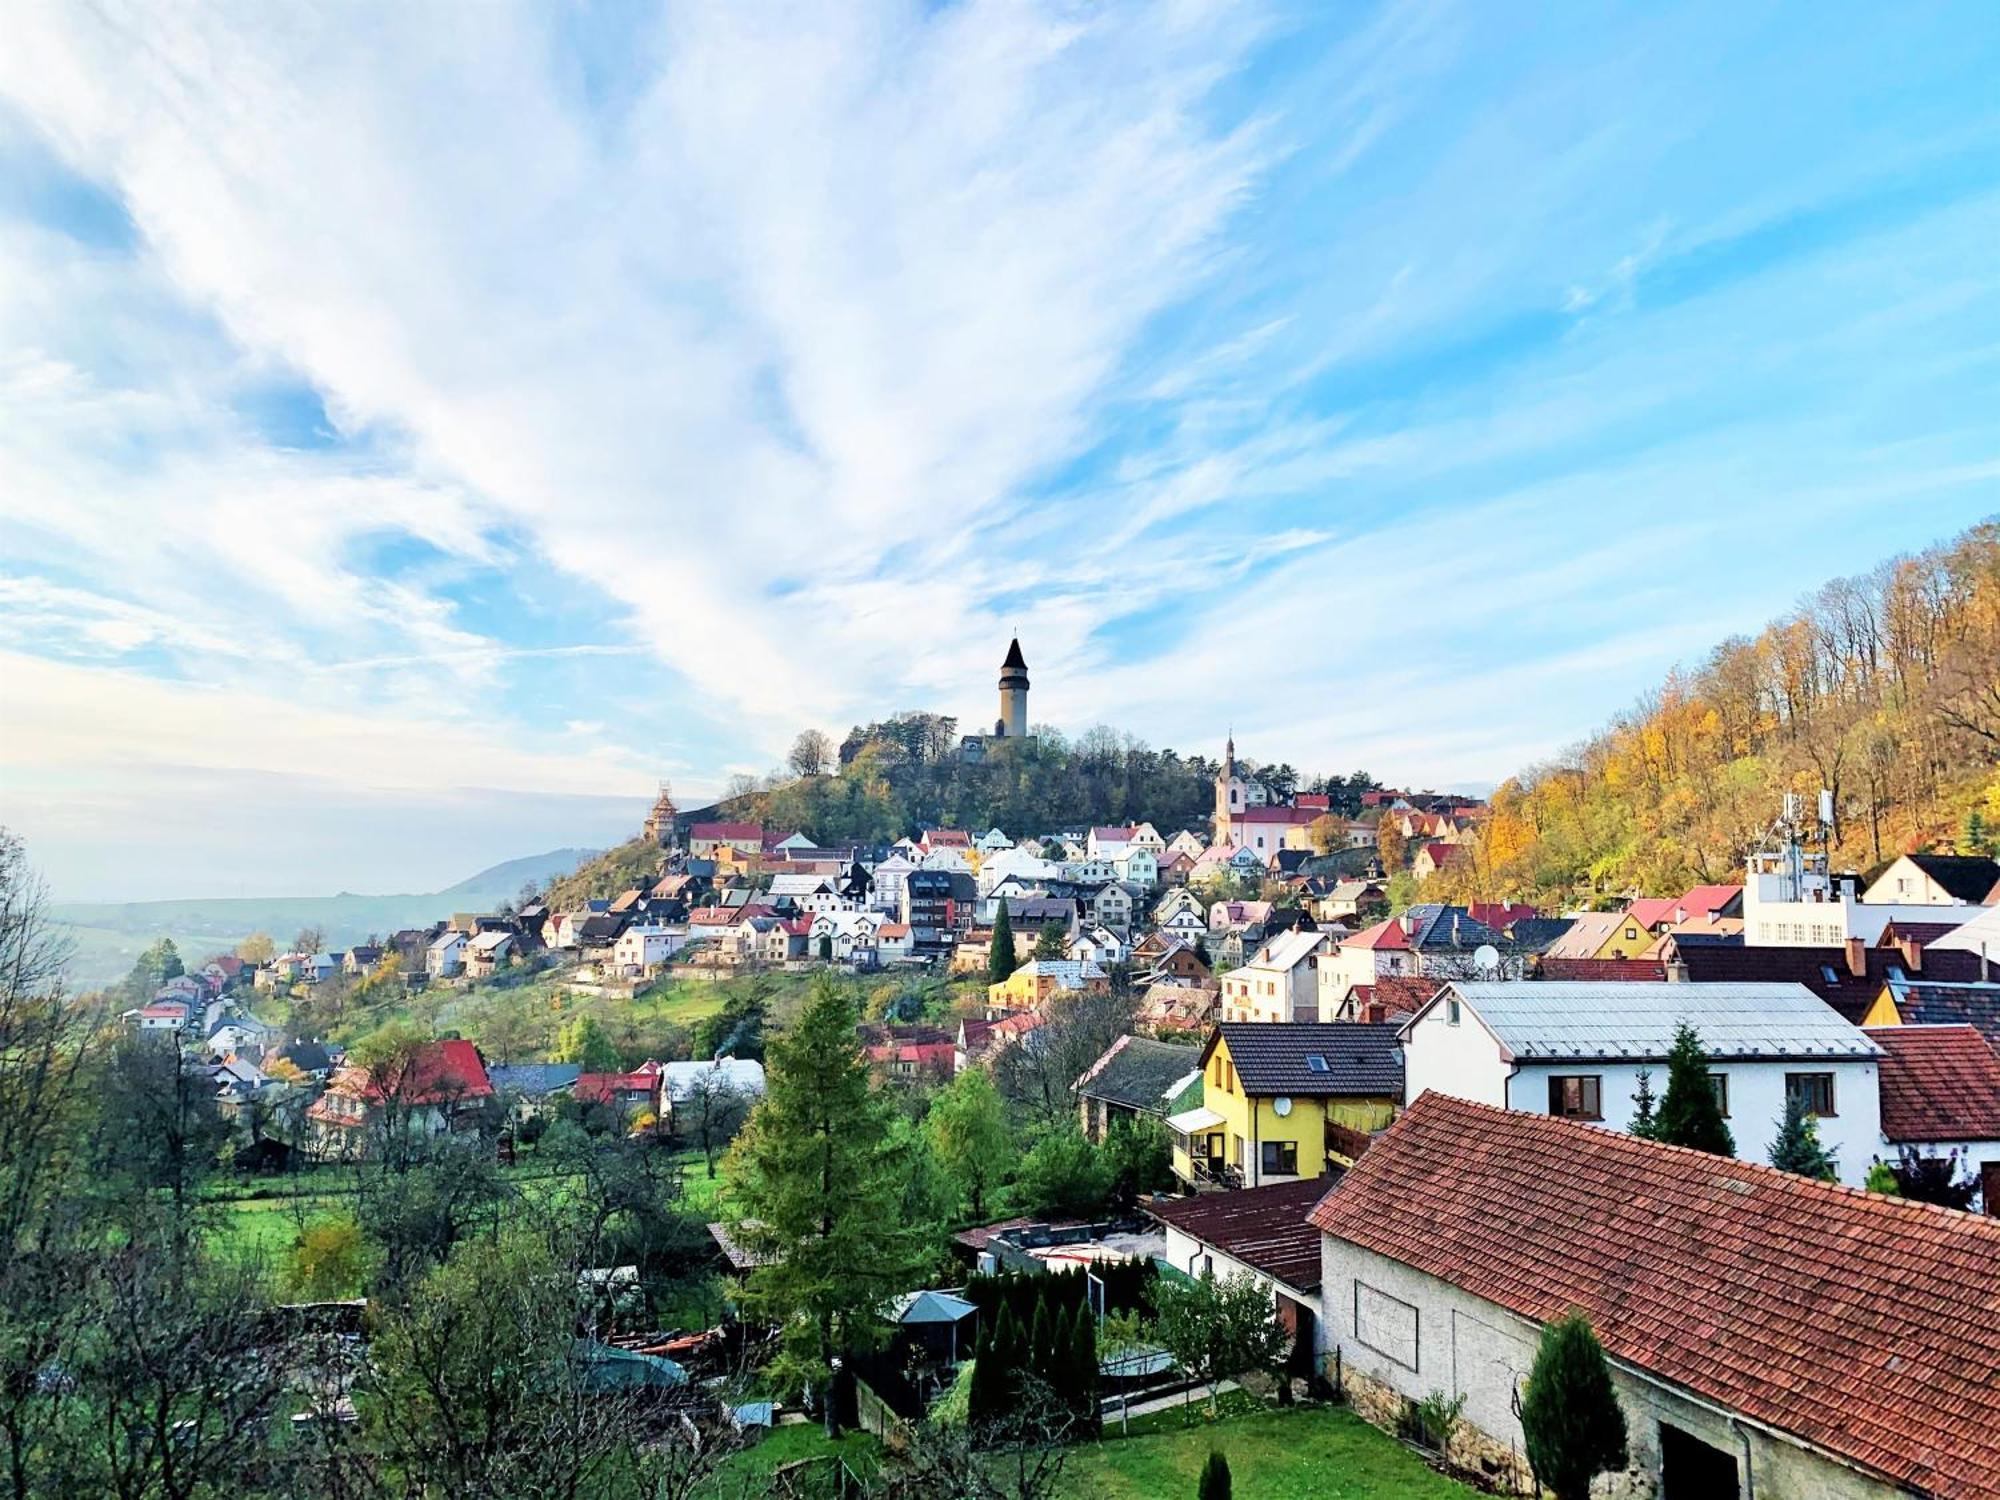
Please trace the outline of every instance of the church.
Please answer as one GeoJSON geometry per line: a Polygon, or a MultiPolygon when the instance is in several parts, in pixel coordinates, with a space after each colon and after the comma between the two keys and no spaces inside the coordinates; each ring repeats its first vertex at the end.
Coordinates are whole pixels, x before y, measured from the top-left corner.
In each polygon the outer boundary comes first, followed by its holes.
{"type": "Polygon", "coordinates": [[[961,758],[969,762],[977,762],[983,759],[996,742],[1028,739],[1027,699],[1030,686],[1026,662],[1017,636],[1011,641],[999,673],[999,715],[990,734],[964,736],[961,742],[961,758]]]}

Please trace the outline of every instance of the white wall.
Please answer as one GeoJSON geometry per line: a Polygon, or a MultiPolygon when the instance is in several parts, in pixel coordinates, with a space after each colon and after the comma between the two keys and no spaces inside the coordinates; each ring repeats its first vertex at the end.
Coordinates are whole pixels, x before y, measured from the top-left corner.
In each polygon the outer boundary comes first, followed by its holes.
{"type": "MultiPolygon", "coordinates": [[[[1728,1123],[1739,1159],[1765,1165],[1785,1107],[1785,1075],[1792,1072],[1826,1072],[1834,1074],[1834,1114],[1818,1121],[1821,1143],[1837,1150],[1840,1181],[1851,1186],[1863,1186],[1872,1157],[1881,1152],[1878,1069],[1873,1061],[1814,1059],[1760,1062],[1711,1062],[1710,1072],[1728,1078],[1728,1123]]],[[[1640,1068],[1649,1068],[1656,1101],[1666,1088],[1666,1062],[1617,1062],[1523,1065],[1511,1081],[1506,1106],[1524,1112],[1548,1114],[1548,1078],[1560,1075],[1597,1076],[1601,1081],[1601,1106],[1606,1126],[1629,1130],[1640,1068]]]]}
{"type": "MultiPolygon", "coordinates": [[[[1531,1371],[1540,1325],[1418,1270],[1331,1237],[1322,1237],[1322,1307],[1317,1327],[1322,1368],[1328,1370],[1337,1347],[1343,1368],[1382,1382],[1415,1402],[1438,1390],[1467,1395],[1462,1419],[1520,1455],[1524,1443],[1512,1401],[1531,1371]],[[1374,1321],[1365,1329],[1356,1327],[1356,1283],[1362,1287],[1363,1317],[1374,1321]],[[1381,1349],[1406,1327],[1415,1337],[1388,1354],[1381,1349]]],[[[1739,1493],[1762,1500],[1886,1500],[1898,1491],[1778,1436],[1729,1423],[1723,1416],[1620,1364],[1613,1363],[1614,1386],[1626,1417],[1632,1465],[1624,1477],[1599,1479],[1597,1493],[1649,1497],[1658,1495],[1660,1424],[1663,1420],[1737,1458],[1750,1469],[1739,1493]]]]}
{"type": "MultiPolygon", "coordinates": [[[[1405,1103],[1414,1103],[1421,1094],[1429,1090],[1499,1107],[1508,1106],[1506,1079],[1509,1069],[1497,1040],[1467,1005],[1461,1008],[1461,1019],[1455,1027],[1448,1021],[1448,1004],[1442,1001],[1429,1007],[1413,1025],[1404,1047],[1405,1071],[1405,1103]]],[[[1546,1083],[1542,1087],[1545,1114],[1546,1083]]]]}

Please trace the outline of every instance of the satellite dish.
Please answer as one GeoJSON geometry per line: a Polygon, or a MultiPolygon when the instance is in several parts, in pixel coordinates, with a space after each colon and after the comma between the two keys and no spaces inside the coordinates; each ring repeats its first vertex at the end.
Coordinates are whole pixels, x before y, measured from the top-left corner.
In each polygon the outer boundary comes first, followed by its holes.
{"type": "Polygon", "coordinates": [[[1491,975],[1498,972],[1500,964],[1500,953],[1492,944],[1482,944],[1474,950],[1472,957],[1474,966],[1482,975],[1491,975]]]}
{"type": "Polygon", "coordinates": [[[1274,1112],[1281,1118],[1289,1116],[1292,1109],[1292,1100],[1284,1095],[1274,1099],[1273,1106],[1274,1112]]]}

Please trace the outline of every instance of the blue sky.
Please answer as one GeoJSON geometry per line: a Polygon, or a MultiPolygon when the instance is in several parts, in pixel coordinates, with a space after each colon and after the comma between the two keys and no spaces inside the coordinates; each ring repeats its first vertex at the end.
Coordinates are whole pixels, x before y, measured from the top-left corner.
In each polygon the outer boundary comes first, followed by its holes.
{"type": "Polygon", "coordinates": [[[1727,633],[1752,629],[1812,587],[2000,511],[2000,14],[1984,3],[1922,7],[1339,5],[745,4],[741,5],[34,7],[18,16],[0,71],[0,819],[24,832],[61,895],[106,897],[432,888],[506,856],[626,834],[661,776],[690,799],[778,762],[793,733],[921,705],[989,719],[997,660],[1018,627],[1034,674],[1033,718],[1075,731],[1101,721],[1186,750],[1212,750],[1231,723],[1246,754],[1428,785],[1487,783],[1576,739],[1727,633]]]}

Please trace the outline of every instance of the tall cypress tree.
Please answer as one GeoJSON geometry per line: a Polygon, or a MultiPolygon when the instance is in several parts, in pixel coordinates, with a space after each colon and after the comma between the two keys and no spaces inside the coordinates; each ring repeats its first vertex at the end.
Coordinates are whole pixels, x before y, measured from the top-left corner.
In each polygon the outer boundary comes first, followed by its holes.
{"type": "Polygon", "coordinates": [[[1585,1315],[1574,1312],[1545,1326],[1527,1386],[1519,1406],[1527,1456],[1536,1476],[1560,1500],[1588,1500],[1592,1479],[1600,1473],[1624,1468],[1628,1460],[1626,1422],[1614,1391],[1607,1359],[1585,1315]]]}
{"type": "Polygon", "coordinates": [[[1057,1377],[1051,1358],[1054,1340],[1054,1322],[1047,1299],[1038,1296],[1034,1308],[1027,1343],[1026,1356],[1022,1363],[1024,1371],[1042,1383],[1052,1385],[1057,1377]]]}
{"type": "Polygon", "coordinates": [[[747,1275],[746,1300],[764,1319],[788,1332],[776,1373],[801,1385],[825,1388],[834,1357],[868,1340],[876,1328],[876,1311],[887,1298],[909,1285],[923,1260],[919,1234],[898,1211],[905,1172],[891,1134],[896,1105],[873,1082],[858,1045],[856,1005],[829,975],[817,977],[796,1026],[768,1044],[766,1091],[732,1150],[738,1214],[731,1227],[736,1240],[764,1260],[747,1275]]]}
{"type": "Polygon", "coordinates": [[[1099,1412],[1099,1369],[1095,1321],[1087,1304],[1077,1310],[1071,1337],[1068,1380],[1077,1417],[1087,1433],[1097,1432],[1099,1412]]]}
{"type": "Polygon", "coordinates": [[[1658,1111],[1655,1140],[1724,1156],[1735,1155],[1734,1139],[1722,1115],[1712,1076],[1707,1067],[1707,1055],[1694,1028],[1683,1022],[1678,1026],[1668,1059],[1668,1085],[1658,1111]]]}
{"type": "Polygon", "coordinates": [[[987,968],[990,983],[1000,983],[1009,978],[1018,966],[1007,900],[1003,896],[999,902],[989,949],[987,968]]]}

